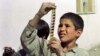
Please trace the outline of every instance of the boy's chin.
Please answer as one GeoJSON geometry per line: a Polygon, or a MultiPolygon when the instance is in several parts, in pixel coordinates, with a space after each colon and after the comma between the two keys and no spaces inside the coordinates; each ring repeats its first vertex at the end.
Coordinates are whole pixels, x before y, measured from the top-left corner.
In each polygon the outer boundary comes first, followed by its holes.
{"type": "Polygon", "coordinates": [[[70,42],[70,40],[64,39],[60,39],[62,43],[66,43],[70,42]]]}
{"type": "Polygon", "coordinates": [[[60,39],[62,43],[63,42],[67,42],[68,41],[64,39],[60,39]]]}

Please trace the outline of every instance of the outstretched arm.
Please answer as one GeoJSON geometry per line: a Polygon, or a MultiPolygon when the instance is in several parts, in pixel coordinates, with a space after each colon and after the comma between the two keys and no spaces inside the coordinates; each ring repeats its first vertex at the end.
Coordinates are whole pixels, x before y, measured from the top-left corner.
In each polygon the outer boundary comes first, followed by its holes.
{"type": "Polygon", "coordinates": [[[27,26],[24,30],[21,36],[21,42],[23,47],[27,52],[28,53],[31,55],[36,56],[37,54],[37,56],[41,55],[39,54],[40,50],[39,46],[40,48],[40,40],[38,36],[37,35],[37,30],[35,29],[37,24],[41,18],[42,17],[47,14],[50,10],[56,7],[53,3],[43,3],[41,7],[32,20],[30,21],[29,22],[27,26]]]}
{"type": "Polygon", "coordinates": [[[36,25],[39,21],[41,18],[42,17],[45,15],[51,10],[57,7],[55,5],[54,3],[43,3],[41,7],[35,16],[30,22],[29,24],[32,26],[36,26],[36,25]]]}

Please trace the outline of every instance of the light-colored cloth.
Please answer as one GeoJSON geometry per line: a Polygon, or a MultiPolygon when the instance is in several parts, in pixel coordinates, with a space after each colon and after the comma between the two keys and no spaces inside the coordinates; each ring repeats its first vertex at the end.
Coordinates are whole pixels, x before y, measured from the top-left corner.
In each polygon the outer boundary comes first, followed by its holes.
{"type": "MultiPolygon", "coordinates": [[[[52,53],[48,47],[47,46],[47,41],[45,39],[39,38],[39,36],[37,34],[37,29],[34,28],[36,27],[32,27],[28,24],[26,28],[24,30],[21,36],[21,42],[23,47],[27,52],[27,53],[31,55],[29,56],[57,56],[56,53],[52,53]]],[[[76,47],[78,48],[74,48],[67,52],[63,53],[63,55],[61,56],[89,56],[88,52],[86,50],[76,47]]]]}

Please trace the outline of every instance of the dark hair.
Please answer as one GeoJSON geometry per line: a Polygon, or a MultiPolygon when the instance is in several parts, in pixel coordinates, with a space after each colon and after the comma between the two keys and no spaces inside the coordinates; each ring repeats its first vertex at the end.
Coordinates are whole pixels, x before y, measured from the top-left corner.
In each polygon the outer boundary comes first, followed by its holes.
{"type": "Polygon", "coordinates": [[[45,37],[46,40],[49,34],[49,27],[48,23],[43,20],[40,20],[37,25],[36,28],[38,29],[38,33],[37,33],[39,37],[45,37]]]}
{"type": "Polygon", "coordinates": [[[4,51],[2,56],[9,56],[13,55],[15,51],[10,47],[4,47],[4,51]]]}
{"type": "Polygon", "coordinates": [[[19,52],[21,56],[26,56],[27,53],[26,52],[24,49],[21,49],[17,52],[19,52]]]}
{"type": "Polygon", "coordinates": [[[84,22],[82,18],[80,18],[82,17],[77,14],[70,12],[67,13],[65,13],[60,19],[60,20],[64,18],[66,18],[72,20],[72,21],[74,25],[76,30],[79,29],[81,29],[83,31],[84,26],[84,22]]]}

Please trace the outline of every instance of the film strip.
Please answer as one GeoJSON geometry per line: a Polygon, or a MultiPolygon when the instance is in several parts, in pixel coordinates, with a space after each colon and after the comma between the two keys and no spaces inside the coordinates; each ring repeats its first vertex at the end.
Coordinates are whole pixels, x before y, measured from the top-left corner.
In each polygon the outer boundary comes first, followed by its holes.
{"type": "MultiPolygon", "coordinates": [[[[55,40],[54,35],[54,31],[55,19],[56,13],[55,9],[52,9],[51,18],[50,31],[50,41],[54,41],[55,40]]],[[[51,48],[50,49],[53,54],[55,51],[55,49],[51,48]]]]}
{"type": "Polygon", "coordinates": [[[52,9],[51,19],[52,17],[51,21],[50,28],[50,36],[51,38],[54,37],[54,30],[55,20],[56,12],[55,14],[55,9],[52,9]]]}

